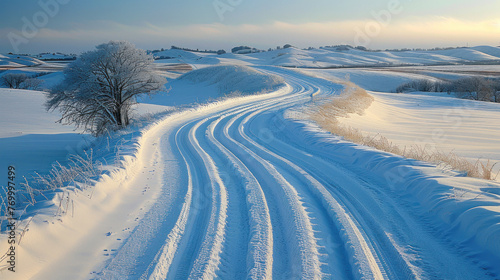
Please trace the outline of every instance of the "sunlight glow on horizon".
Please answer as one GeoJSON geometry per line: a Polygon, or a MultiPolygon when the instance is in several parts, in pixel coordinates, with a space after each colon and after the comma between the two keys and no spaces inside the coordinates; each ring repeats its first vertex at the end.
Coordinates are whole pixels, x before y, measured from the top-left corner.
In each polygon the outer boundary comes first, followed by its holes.
{"type": "MultiPolygon", "coordinates": [[[[100,13],[85,15],[93,10],[85,10],[83,4],[70,1],[68,5],[59,7],[58,12],[48,18],[47,23],[37,28],[36,36],[23,37],[23,29],[30,16],[40,12],[36,5],[25,12],[15,11],[23,20],[6,15],[0,23],[0,53],[10,52],[13,48],[9,34],[14,33],[26,39],[17,45],[20,52],[30,52],[57,51],[78,53],[92,48],[97,44],[111,40],[127,40],[144,49],[166,48],[175,45],[192,48],[207,49],[227,49],[239,45],[247,45],[263,49],[271,48],[288,43],[301,48],[341,44],[360,45],[373,49],[453,47],[460,46],[489,45],[500,46],[500,17],[492,14],[478,18],[463,14],[463,9],[472,8],[464,6],[467,1],[444,2],[439,5],[423,0],[418,3],[394,0],[370,2],[370,7],[375,6],[380,8],[352,13],[352,6],[345,7],[347,15],[342,16],[342,11],[334,11],[330,17],[327,13],[317,13],[318,7],[310,6],[310,11],[316,11],[316,16],[308,10],[303,11],[303,15],[293,20],[285,16],[272,17],[266,14],[267,18],[246,19],[260,0],[253,2],[243,1],[237,6],[218,10],[204,2],[206,15],[201,15],[199,20],[173,22],[163,22],[160,16],[149,16],[150,9],[143,8],[144,5],[161,5],[168,2],[149,0],[143,3],[142,9],[148,12],[128,20],[115,14],[130,12],[130,7],[119,7],[116,12],[107,17],[100,13]],[[454,15],[419,15],[425,5],[435,5],[431,8],[438,11],[449,11],[454,15]],[[455,3],[452,9],[446,9],[450,3],[455,3]],[[77,10],[74,19],[69,16],[77,10]]],[[[290,6],[303,7],[299,0],[290,1],[290,6]]],[[[184,13],[184,4],[170,3],[184,13]]],[[[194,19],[198,12],[195,8],[188,15],[194,19]]],[[[317,0],[324,5],[332,5],[322,0],[317,0]]],[[[487,7],[479,7],[484,11],[492,11],[487,7]]],[[[92,0],[88,6],[97,5],[92,0]]],[[[272,1],[270,7],[276,6],[276,2],[272,1]]],[[[350,4],[338,3],[334,5],[352,5],[350,4]]],[[[298,12],[290,8],[289,13],[298,12]]],[[[124,0],[124,5],[128,2],[132,0],[124,0]]],[[[357,0],[358,4],[366,0],[357,0]]],[[[497,2],[492,7],[500,6],[497,2]]],[[[4,14],[0,10],[0,18],[4,14]]]]}

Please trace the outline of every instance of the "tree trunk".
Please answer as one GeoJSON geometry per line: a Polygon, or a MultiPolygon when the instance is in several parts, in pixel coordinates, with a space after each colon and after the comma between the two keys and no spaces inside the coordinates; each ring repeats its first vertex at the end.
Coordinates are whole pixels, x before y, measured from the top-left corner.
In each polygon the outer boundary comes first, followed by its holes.
{"type": "Polygon", "coordinates": [[[114,116],[116,121],[116,125],[119,127],[122,127],[122,116],[121,112],[120,107],[119,107],[115,109],[114,116]]]}

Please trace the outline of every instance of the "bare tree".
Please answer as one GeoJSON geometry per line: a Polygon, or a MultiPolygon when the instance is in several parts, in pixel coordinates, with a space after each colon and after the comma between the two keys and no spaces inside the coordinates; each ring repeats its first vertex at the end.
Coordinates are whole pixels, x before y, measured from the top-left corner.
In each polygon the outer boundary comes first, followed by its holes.
{"type": "Polygon", "coordinates": [[[404,84],[396,88],[396,92],[400,93],[405,92],[417,91],[428,92],[442,91],[442,87],[439,83],[433,82],[429,80],[423,79],[419,80],[415,80],[404,84]]]}
{"type": "Polygon", "coordinates": [[[500,79],[494,79],[493,81],[492,79],[493,89],[493,102],[500,103],[500,79]]]}
{"type": "Polygon", "coordinates": [[[13,73],[9,73],[4,75],[3,75],[0,80],[2,84],[10,88],[17,89],[21,88],[22,83],[28,78],[26,74],[13,73]]]}
{"type": "Polygon", "coordinates": [[[40,90],[43,82],[40,80],[36,78],[27,78],[20,86],[20,88],[24,89],[33,90],[40,90]]]}
{"type": "Polygon", "coordinates": [[[473,78],[475,81],[474,86],[475,84],[476,88],[477,100],[482,101],[488,101],[488,102],[492,101],[492,99],[494,92],[493,83],[491,80],[480,77],[478,78],[473,78]]]}
{"type": "Polygon", "coordinates": [[[460,79],[455,82],[455,90],[458,94],[459,97],[482,101],[491,101],[494,93],[494,89],[493,82],[489,80],[482,77],[469,77],[460,79]]]}
{"type": "Polygon", "coordinates": [[[65,79],[48,94],[47,110],[59,109],[63,115],[60,121],[69,124],[74,124],[78,127],[82,127],[87,131],[95,135],[100,135],[108,129],[120,129],[129,125],[131,108],[136,102],[136,97],[141,94],[151,93],[161,89],[166,81],[160,76],[155,73],[152,66],[154,59],[144,51],[137,49],[132,43],[111,41],[111,42],[97,46],[95,50],[84,53],[64,71],[65,79]]]}

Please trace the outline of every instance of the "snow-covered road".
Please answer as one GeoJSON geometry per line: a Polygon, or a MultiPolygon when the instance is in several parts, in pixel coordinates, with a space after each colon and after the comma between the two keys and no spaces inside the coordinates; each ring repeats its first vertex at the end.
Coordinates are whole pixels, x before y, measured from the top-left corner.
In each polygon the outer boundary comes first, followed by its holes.
{"type": "Polygon", "coordinates": [[[310,77],[288,70],[271,68],[260,68],[284,77],[289,86],[277,92],[266,95],[248,97],[217,105],[209,105],[205,109],[171,116],[158,125],[144,138],[139,170],[146,170],[133,178],[132,187],[141,188],[150,180],[161,184],[155,201],[114,255],[94,277],[116,279],[413,279],[490,279],[496,277],[463,248],[444,238],[420,213],[387,186],[383,173],[378,177],[359,168],[353,169],[342,161],[344,157],[336,157],[336,151],[321,143],[328,142],[328,134],[307,130],[297,122],[286,118],[283,113],[288,109],[311,101],[311,96],[317,93],[324,95],[338,93],[342,87],[326,81],[310,77]]]}

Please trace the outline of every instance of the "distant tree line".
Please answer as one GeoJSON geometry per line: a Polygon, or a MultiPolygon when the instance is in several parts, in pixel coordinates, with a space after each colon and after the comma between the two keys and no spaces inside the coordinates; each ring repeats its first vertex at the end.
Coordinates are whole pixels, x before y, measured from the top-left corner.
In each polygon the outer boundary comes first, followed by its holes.
{"type": "Polygon", "coordinates": [[[17,54],[10,52],[9,51],[8,55],[17,56],[17,58],[20,58],[22,56],[29,56],[29,57],[32,55],[28,54],[18,54],[20,53],[17,54]]]}
{"type": "MultiPolygon", "coordinates": [[[[211,50],[204,50],[185,48],[175,46],[171,46],[171,49],[174,50],[181,50],[191,52],[208,53],[213,54],[217,54],[219,55],[224,54],[227,52],[226,51],[222,49],[217,51],[211,50]]],[[[148,51],[148,53],[153,54],[154,54],[165,51],[165,50],[166,49],[162,48],[158,50],[148,51]]],[[[156,59],[168,59],[173,57],[163,56],[158,56],[160,57],[156,57],[156,59]]]]}
{"type": "Polygon", "coordinates": [[[246,46],[239,46],[231,49],[231,52],[235,54],[246,54],[253,53],[262,52],[262,51],[252,47],[246,46]]]}
{"type": "MultiPolygon", "coordinates": [[[[344,45],[325,46],[319,48],[322,49],[333,49],[337,51],[347,51],[353,49],[355,49],[363,51],[372,51],[363,46],[354,46],[344,44],[344,45]]],[[[311,49],[311,48],[312,47],[308,48],[311,49]]]]}
{"type": "MultiPolygon", "coordinates": [[[[452,47],[438,48],[440,47],[424,49],[426,48],[412,48],[414,49],[407,48],[395,49],[375,50],[369,49],[364,46],[353,46],[346,44],[340,44],[342,45],[322,46],[318,49],[332,49],[336,51],[348,51],[353,49],[362,51],[375,52],[387,51],[394,52],[419,51],[435,51],[456,49],[465,47],[452,47]]],[[[262,50],[252,47],[244,45],[235,47],[231,49],[231,53],[238,54],[243,54],[256,53],[284,49],[295,47],[290,44],[286,44],[282,46],[278,46],[274,49],[269,47],[267,50],[262,50]]],[[[179,47],[175,46],[171,46],[171,49],[187,51],[191,52],[208,53],[221,55],[226,53],[226,51],[222,49],[217,51],[213,50],[205,50],[186,48],[179,47]]],[[[149,51],[149,53],[155,54],[163,51],[166,49],[156,49],[158,50],[149,51]]],[[[156,57],[156,59],[167,59],[172,57],[162,56],[160,57],[156,57]]],[[[303,50],[312,50],[317,48],[312,47],[308,47],[303,50]]]]}
{"type": "Polygon", "coordinates": [[[41,54],[34,56],[37,58],[44,61],[51,61],[68,60],[76,60],[77,56],[76,54],[69,54],[69,55],[58,52],[53,53],[47,52],[43,53],[39,53],[41,54]],[[46,58],[42,57],[45,55],[51,55],[55,56],[57,55],[64,56],[61,58],[46,58]]]}
{"type": "Polygon", "coordinates": [[[450,50],[455,49],[464,48],[466,47],[445,47],[443,48],[438,47],[434,48],[411,48],[393,49],[387,49],[384,51],[397,52],[416,51],[437,51],[450,50]]]}
{"type": "Polygon", "coordinates": [[[77,57],[75,56],[73,57],[57,58],[39,58],[39,60],[46,61],[71,61],[76,60],[77,57]]]}
{"type": "Polygon", "coordinates": [[[196,50],[188,48],[183,48],[175,46],[171,46],[171,49],[178,50],[180,50],[192,52],[209,53],[211,53],[216,54],[217,52],[218,51],[210,50],[202,50],[196,49],[196,50]]]}
{"type": "MultiPolygon", "coordinates": [[[[353,46],[345,44],[341,45],[325,46],[320,47],[320,49],[333,49],[337,51],[347,51],[351,49],[355,49],[364,51],[377,52],[385,51],[390,52],[396,52],[417,51],[438,51],[455,49],[462,48],[466,48],[464,47],[452,47],[438,48],[440,47],[424,49],[426,48],[407,48],[395,49],[375,50],[369,49],[363,46],[353,46]]],[[[308,49],[312,49],[310,46],[308,49]]]]}
{"type": "MultiPolygon", "coordinates": [[[[259,50],[259,49],[247,46],[239,46],[231,49],[231,52],[235,54],[244,54],[253,53],[266,52],[266,51],[266,50],[259,50]]],[[[294,46],[290,44],[286,44],[283,46],[277,46],[276,49],[278,50],[282,49],[286,49],[294,47],[294,46]]],[[[267,51],[272,51],[273,51],[272,47],[271,49],[270,47],[267,51]]],[[[313,48],[308,48],[311,49],[313,48]]]]}
{"type": "Polygon", "coordinates": [[[447,92],[449,93],[454,92],[457,97],[467,99],[500,103],[500,79],[484,78],[485,77],[474,76],[451,81],[441,81],[417,80],[402,84],[395,91],[399,93],[416,91],[427,92],[447,92]]]}

